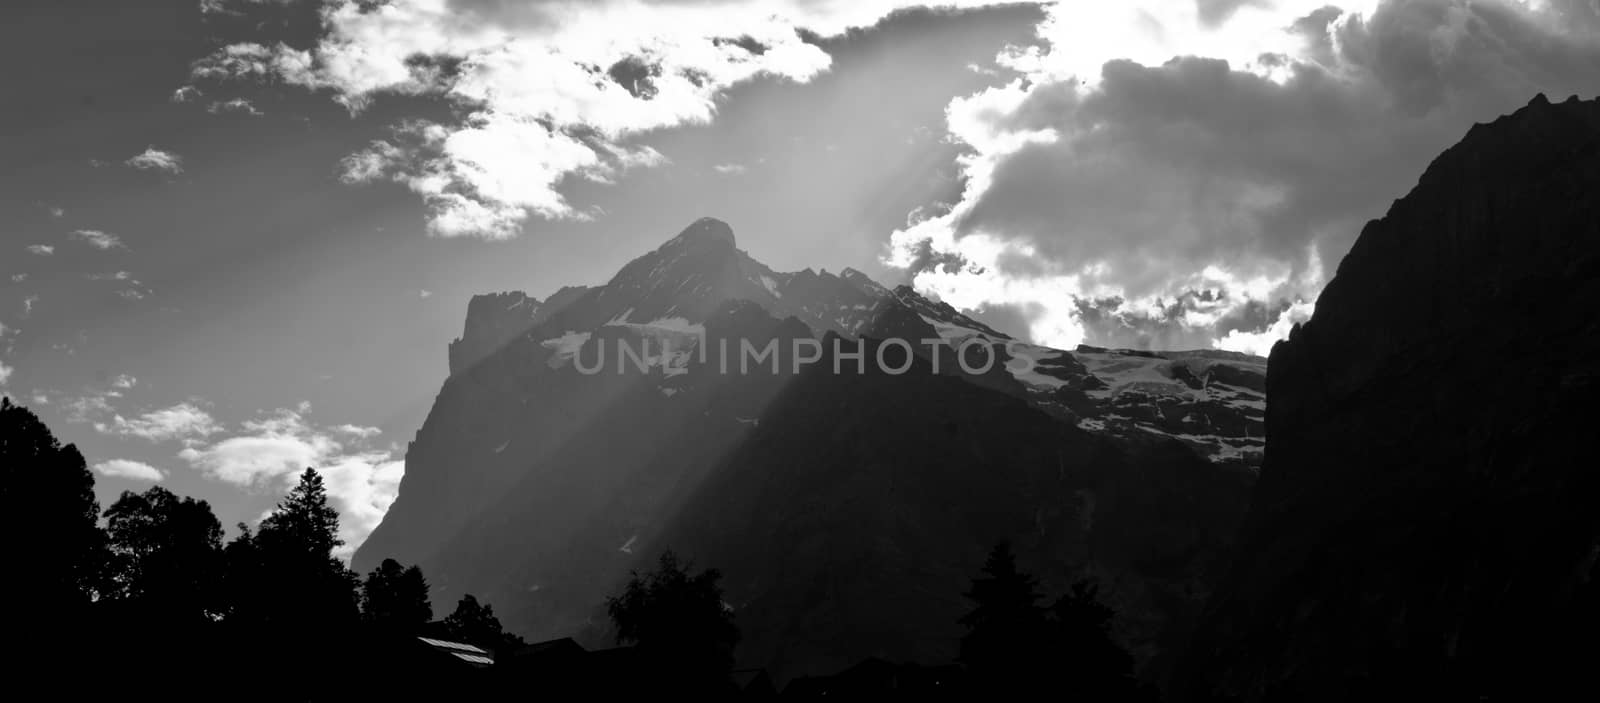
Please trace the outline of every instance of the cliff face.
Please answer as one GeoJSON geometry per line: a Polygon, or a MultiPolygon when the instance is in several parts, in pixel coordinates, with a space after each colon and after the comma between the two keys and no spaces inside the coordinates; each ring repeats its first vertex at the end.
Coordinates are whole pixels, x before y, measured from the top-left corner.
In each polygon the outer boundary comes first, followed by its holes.
{"type": "Polygon", "coordinates": [[[1172,689],[1192,700],[1358,700],[1412,693],[1431,699],[1518,700],[1595,662],[1597,557],[1600,553],[1600,472],[1594,471],[1593,409],[1600,386],[1600,101],[1549,103],[1541,96],[1514,114],[1477,127],[1434,161],[1413,191],[1366,228],[1321,296],[1314,317],[1273,350],[1267,375],[1266,456],[1231,572],[1214,595],[1172,689]]]}
{"type": "Polygon", "coordinates": [[[561,288],[544,302],[519,291],[474,296],[469,302],[463,336],[451,342],[448,350],[450,371],[452,375],[462,372],[485,359],[583,296],[590,288],[583,286],[561,288]]]}

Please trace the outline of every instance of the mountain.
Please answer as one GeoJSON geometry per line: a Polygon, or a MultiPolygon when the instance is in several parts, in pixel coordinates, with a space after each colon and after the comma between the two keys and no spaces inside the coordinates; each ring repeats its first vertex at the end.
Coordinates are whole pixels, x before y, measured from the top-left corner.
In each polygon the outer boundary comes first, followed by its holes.
{"type": "Polygon", "coordinates": [[[542,302],[519,292],[477,296],[470,303],[462,336],[450,345],[451,373],[407,453],[407,468],[396,502],[353,559],[363,572],[387,556],[424,566],[440,603],[470,592],[493,603],[508,627],[534,638],[577,635],[597,644],[607,637],[602,605],[633,569],[648,568],[663,548],[721,570],[746,639],[738,657],[781,676],[829,673],[867,656],[941,663],[954,657],[965,586],[994,541],[1011,539],[1021,559],[1056,592],[1085,574],[1105,581],[1104,595],[1124,611],[1118,632],[1146,660],[1159,651],[1165,630],[1192,617],[1242,515],[1253,469],[1244,446],[1259,445],[1263,360],[1218,352],[1154,353],[1083,348],[1069,352],[1026,344],[906,287],[886,288],[857,271],[776,273],[741,250],[727,225],[708,217],[627,264],[603,285],[563,289],[542,302]]]}
{"type": "Polygon", "coordinates": [[[1533,700],[1581,698],[1600,650],[1600,472],[1595,472],[1594,403],[1600,388],[1600,101],[1551,103],[1541,96],[1515,113],[1475,127],[1430,165],[1414,189],[1364,230],[1318,301],[1315,315],[1272,351],[1267,380],[1267,451],[1234,561],[1199,624],[1173,689],[1190,700],[1533,700]]]}

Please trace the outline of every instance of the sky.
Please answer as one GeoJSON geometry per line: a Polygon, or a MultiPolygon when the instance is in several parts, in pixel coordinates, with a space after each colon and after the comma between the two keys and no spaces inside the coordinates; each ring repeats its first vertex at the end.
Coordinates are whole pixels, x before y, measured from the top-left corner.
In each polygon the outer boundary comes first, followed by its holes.
{"type": "Polygon", "coordinates": [[[1367,220],[1381,215],[1466,128],[1518,108],[1535,95],[1594,97],[1600,82],[1600,3],[1595,0],[1153,0],[921,6],[896,0],[508,0],[27,2],[8,7],[0,44],[8,60],[0,141],[0,392],[30,407],[90,461],[102,503],[155,483],[208,500],[225,524],[259,520],[306,465],[325,472],[351,549],[380,521],[404,472],[404,452],[446,374],[445,353],[472,294],[517,289],[542,298],[563,285],[596,283],[703,215],[729,221],[745,250],[778,270],[857,268],[888,284],[908,283],[1010,333],[1057,347],[1222,348],[1262,354],[1314,311],[1316,297],[1367,220]]]}

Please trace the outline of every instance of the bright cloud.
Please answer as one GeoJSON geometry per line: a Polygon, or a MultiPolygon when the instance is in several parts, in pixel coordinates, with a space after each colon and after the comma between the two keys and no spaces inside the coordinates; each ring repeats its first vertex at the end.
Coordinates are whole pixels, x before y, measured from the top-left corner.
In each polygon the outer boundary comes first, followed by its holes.
{"type": "Polygon", "coordinates": [[[6,385],[15,370],[13,367],[7,365],[2,361],[0,361],[0,386],[6,385]]]}
{"type": "Polygon", "coordinates": [[[256,108],[250,100],[242,98],[234,98],[226,101],[214,101],[207,106],[207,111],[213,114],[232,113],[243,114],[251,116],[262,116],[262,112],[256,108]]]}
{"type": "Polygon", "coordinates": [[[1297,302],[1280,314],[1270,327],[1258,332],[1252,332],[1236,329],[1216,341],[1216,347],[1224,350],[1244,352],[1267,357],[1276,342],[1287,338],[1294,325],[1309,320],[1314,310],[1314,303],[1297,302]]]}
{"type": "Polygon", "coordinates": [[[99,230],[82,229],[74,231],[70,236],[84,242],[97,249],[106,250],[117,248],[126,248],[118,236],[99,230]]]}
{"type": "Polygon", "coordinates": [[[160,470],[148,464],[136,461],[123,459],[115,459],[99,463],[92,466],[94,471],[104,476],[135,481],[147,481],[158,482],[165,478],[165,474],[160,470]]]}
{"type": "Polygon", "coordinates": [[[157,170],[175,174],[182,172],[182,160],[180,156],[171,152],[163,151],[151,146],[141,153],[127,159],[124,163],[129,166],[141,170],[157,170]]]}
{"type": "Polygon", "coordinates": [[[953,100],[946,111],[950,138],[968,148],[958,163],[966,179],[960,199],[951,206],[920,212],[891,237],[886,263],[910,270],[915,286],[962,308],[1009,307],[1028,318],[1033,341],[1067,347],[1086,342],[1119,346],[1218,347],[1263,352],[1309,314],[1325,282],[1322,262],[1342,258],[1362,225],[1409,189],[1431,158],[1471,127],[1522,106],[1537,92],[1592,95],[1600,66],[1600,10],[1591,3],[1438,0],[1325,2],[1085,2],[1054,4],[1038,29],[1039,46],[1006,51],[998,61],[1019,76],[1009,84],[953,100]]]}
{"type": "Polygon", "coordinates": [[[350,424],[344,424],[331,428],[336,432],[354,437],[363,438],[370,438],[382,433],[378,427],[361,426],[350,424]]]}
{"type": "Polygon", "coordinates": [[[302,403],[297,409],[282,409],[242,424],[242,431],[210,444],[194,443],[180,451],[179,456],[211,478],[240,486],[288,490],[306,467],[314,468],[324,477],[331,500],[340,514],[341,537],[345,542],[340,555],[348,558],[379,523],[397,495],[405,464],[389,451],[368,446],[367,441],[376,437],[379,429],[352,425],[321,427],[307,420],[310,406],[302,403]]]}
{"type": "MultiPolygon", "coordinates": [[[[395,0],[382,4],[340,3],[323,12],[324,34],[313,48],[247,43],[229,45],[196,63],[195,79],[270,79],[329,92],[354,112],[383,95],[434,95],[455,103],[462,117],[445,123],[412,120],[395,125],[392,136],[348,157],[342,167],[345,182],[394,181],[416,192],[430,208],[429,232],[439,236],[515,237],[528,216],[550,219],[588,219],[594,213],[567,200],[560,188],[570,178],[609,182],[630,169],[664,164],[666,157],[637,141],[651,130],[712,121],[719,96],[729,87],[762,75],[804,82],[830,67],[830,56],[803,38],[801,30],[831,37],[853,27],[870,26],[901,6],[924,4],[902,0],[719,2],[694,3],[605,0],[589,3],[554,2],[502,3],[489,0],[395,0]]],[[[994,3],[975,0],[940,3],[965,7],[994,3]]]]}
{"type": "MultiPolygon", "coordinates": [[[[221,431],[221,427],[207,411],[190,402],[183,402],[170,407],[151,411],[131,419],[115,414],[110,422],[96,422],[95,429],[103,433],[141,438],[152,441],[189,440],[204,438],[221,431]]],[[[130,377],[119,377],[117,388],[131,388],[130,377]],[[119,384],[125,378],[129,378],[130,384],[126,386],[119,384]]]]}
{"type": "Polygon", "coordinates": [[[26,249],[29,253],[40,256],[49,256],[54,254],[55,247],[50,245],[35,244],[27,246],[26,249]]]}

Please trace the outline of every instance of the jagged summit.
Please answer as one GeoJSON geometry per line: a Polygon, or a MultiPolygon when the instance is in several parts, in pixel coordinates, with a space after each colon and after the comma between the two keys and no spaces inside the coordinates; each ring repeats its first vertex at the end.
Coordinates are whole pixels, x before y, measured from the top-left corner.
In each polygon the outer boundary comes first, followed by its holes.
{"type": "Polygon", "coordinates": [[[819,337],[831,332],[844,338],[903,339],[923,347],[922,340],[942,340],[952,348],[975,342],[1002,346],[1003,355],[1028,354],[1028,361],[1014,361],[995,383],[1052,414],[1094,431],[1119,435],[1175,437],[1212,461],[1255,465],[1260,461],[1264,359],[1216,352],[1159,354],[1114,350],[1058,350],[1028,345],[908,286],[885,287],[858,270],[777,272],[731,244],[731,227],[718,220],[703,217],[660,247],[627,263],[604,286],[560,290],[543,303],[517,295],[474,297],[463,337],[451,345],[451,375],[462,374],[508,347],[522,347],[509,355],[534,355],[559,366],[584,335],[615,332],[606,326],[704,325],[735,301],[778,319],[795,318],[819,337]]]}

